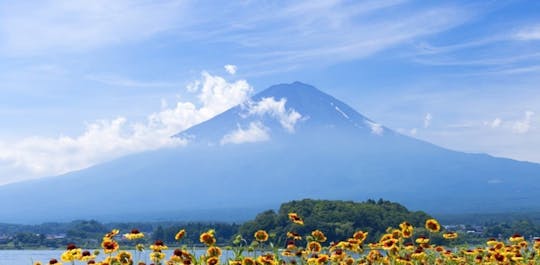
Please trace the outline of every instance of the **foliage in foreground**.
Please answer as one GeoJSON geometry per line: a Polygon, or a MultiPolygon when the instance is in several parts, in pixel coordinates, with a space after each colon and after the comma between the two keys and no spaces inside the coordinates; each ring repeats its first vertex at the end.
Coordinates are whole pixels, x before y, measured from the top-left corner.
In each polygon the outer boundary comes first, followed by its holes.
{"type": "MultiPolygon", "coordinates": [[[[246,239],[239,234],[231,246],[225,248],[232,251],[233,255],[227,258],[222,256],[222,249],[216,245],[215,231],[211,229],[201,234],[198,239],[205,247],[205,253],[197,256],[194,251],[184,247],[175,250],[168,258],[163,251],[169,249],[163,241],[157,240],[148,248],[152,251],[146,258],[141,258],[145,248],[141,243],[136,246],[136,259],[130,251],[121,251],[118,241],[119,231],[115,229],[103,237],[101,245],[103,257],[99,257],[101,251],[94,252],[84,251],[70,243],[60,258],[61,262],[56,259],[50,259],[48,265],[59,265],[63,262],[73,264],[127,265],[135,264],[146,265],[145,260],[150,260],[151,264],[160,265],[217,265],[221,264],[236,265],[342,265],[387,265],[401,264],[405,265],[432,264],[478,264],[531,265],[540,263],[540,238],[530,243],[523,236],[516,234],[505,241],[489,239],[484,246],[473,248],[456,248],[452,250],[439,245],[432,244],[431,239],[434,234],[441,234],[444,239],[451,241],[458,237],[457,233],[449,231],[441,231],[441,226],[434,218],[425,221],[423,230],[418,229],[408,222],[403,222],[396,228],[389,227],[385,233],[376,241],[366,244],[369,232],[365,231],[356,231],[346,239],[329,243],[326,234],[320,230],[315,230],[305,236],[295,232],[304,227],[304,220],[296,213],[288,213],[288,218],[291,223],[291,231],[286,232],[285,246],[282,250],[268,240],[272,237],[264,230],[258,230],[252,235],[253,239],[249,245],[246,239]],[[307,244],[299,244],[303,238],[307,244]],[[421,235],[418,230],[427,232],[421,235]]],[[[135,241],[144,238],[144,234],[134,228],[130,233],[124,234],[124,238],[135,241]]],[[[187,233],[183,228],[175,236],[175,240],[181,240],[187,233]]]]}

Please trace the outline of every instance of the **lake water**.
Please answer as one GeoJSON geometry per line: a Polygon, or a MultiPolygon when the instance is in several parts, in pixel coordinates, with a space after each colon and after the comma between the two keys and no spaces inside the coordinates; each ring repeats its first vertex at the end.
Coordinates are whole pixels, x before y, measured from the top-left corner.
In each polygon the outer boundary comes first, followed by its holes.
{"type": "MultiPolygon", "coordinates": [[[[60,256],[63,252],[63,250],[0,250],[0,265],[33,265],[33,261],[41,261],[44,265],[48,264],[48,261],[53,258],[60,260],[60,256]]],[[[150,264],[148,257],[151,252],[147,250],[142,253],[141,259],[149,264],[150,264]]],[[[225,259],[232,257],[232,252],[224,250],[222,258],[225,259]]],[[[198,250],[194,252],[198,256],[202,255],[205,252],[202,250],[198,250]]],[[[173,250],[164,251],[167,256],[167,258],[171,256],[173,250]]],[[[135,251],[131,251],[135,260],[137,261],[137,255],[135,251]]],[[[103,254],[98,257],[98,261],[103,258],[103,254]]],[[[87,264],[82,262],[77,263],[78,264],[87,264]]],[[[64,263],[65,265],[69,265],[69,263],[64,263]]]]}

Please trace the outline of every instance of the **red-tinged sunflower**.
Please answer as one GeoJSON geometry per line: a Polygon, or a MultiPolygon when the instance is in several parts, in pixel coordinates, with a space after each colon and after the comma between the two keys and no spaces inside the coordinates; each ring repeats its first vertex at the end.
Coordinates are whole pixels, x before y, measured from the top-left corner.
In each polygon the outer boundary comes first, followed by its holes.
{"type": "Polygon", "coordinates": [[[291,239],[287,240],[286,245],[287,250],[294,250],[296,249],[296,245],[294,240],[289,240],[291,239]]]}
{"type": "Polygon", "coordinates": [[[433,219],[428,219],[427,221],[426,219],[425,227],[428,231],[433,232],[439,232],[441,228],[441,227],[437,220],[433,219]]]}
{"type": "Polygon", "coordinates": [[[220,257],[222,254],[222,252],[220,248],[215,246],[212,246],[208,248],[206,252],[208,257],[220,257]]]}
{"type": "Polygon", "coordinates": [[[525,240],[523,236],[519,234],[515,234],[513,235],[509,238],[510,242],[517,243],[518,243],[525,240]]]}
{"type": "Polygon", "coordinates": [[[144,237],[144,234],[137,229],[133,229],[129,232],[131,233],[124,234],[124,238],[128,239],[129,240],[134,240],[139,239],[144,237]]]}
{"type": "Polygon", "coordinates": [[[443,235],[444,238],[447,239],[456,239],[458,236],[459,235],[455,232],[445,232],[443,235]]]}
{"type": "Polygon", "coordinates": [[[268,254],[260,255],[257,259],[257,264],[268,265],[276,265],[278,264],[276,259],[274,255],[270,253],[266,253],[268,254]]]}
{"type": "Polygon", "coordinates": [[[327,238],[323,232],[319,230],[313,230],[311,234],[314,240],[319,242],[321,243],[326,241],[327,239],[327,238]]]}
{"type": "Polygon", "coordinates": [[[393,238],[396,239],[400,239],[402,237],[402,233],[401,230],[395,229],[391,232],[393,238]]]}
{"type": "Polygon", "coordinates": [[[291,221],[296,224],[303,225],[304,225],[304,223],[302,219],[295,213],[289,213],[288,216],[291,221]]]}
{"type": "Polygon", "coordinates": [[[34,265],[41,265],[43,264],[39,261],[37,261],[32,264],[34,265]]]}
{"type": "Polygon", "coordinates": [[[214,234],[215,234],[214,230],[208,230],[208,231],[201,234],[199,240],[200,238],[200,242],[206,244],[204,245],[210,246],[214,245],[216,242],[216,240],[214,234]]]}
{"type": "Polygon", "coordinates": [[[181,239],[185,236],[186,232],[185,229],[182,229],[177,232],[179,233],[176,233],[175,238],[175,240],[179,241],[181,239]]]}
{"type": "Polygon", "coordinates": [[[82,251],[80,260],[83,261],[90,261],[95,259],[97,257],[90,252],[91,251],[86,250],[84,251],[82,251]]]}
{"type": "Polygon", "coordinates": [[[418,236],[420,237],[416,238],[415,242],[418,244],[428,244],[430,240],[430,239],[424,236],[418,236]]]}
{"type": "Polygon", "coordinates": [[[320,243],[316,241],[312,241],[307,244],[307,249],[312,252],[317,253],[321,251],[322,249],[322,247],[320,243]]]}
{"type": "Polygon", "coordinates": [[[292,239],[295,240],[301,240],[302,238],[303,237],[299,234],[294,232],[287,232],[287,237],[292,239]]]}
{"type": "Polygon", "coordinates": [[[259,242],[263,242],[267,241],[269,237],[268,233],[264,230],[259,230],[254,233],[254,238],[259,242]]]}
{"type": "Polygon", "coordinates": [[[419,247],[414,251],[415,252],[411,254],[411,258],[418,260],[424,260],[426,256],[426,254],[423,249],[424,248],[419,247]]]}
{"type": "Polygon", "coordinates": [[[150,249],[152,249],[154,251],[160,251],[168,249],[168,248],[164,243],[162,240],[157,240],[153,243],[155,244],[150,245],[150,249]]]}
{"type": "Polygon", "coordinates": [[[119,245],[116,241],[109,239],[108,240],[104,240],[101,245],[104,251],[104,253],[109,254],[110,254],[117,251],[119,249],[119,245]]]}
{"type": "Polygon", "coordinates": [[[82,259],[81,258],[82,251],[79,247],[78,249],[75,244],[71,243],[67,245],[66,249],[67,250],[63,252],[61,256],[61,260],[65,262],[71,262],[82,259]]]}
{"type": "Polygon", "coordinates": [[[368,232],[364,232],[360,230],[358,231],[357,231],[353,234],[353,238],[359,241],[359,244],[363,243],[367,237],[368,236],[368,232]]]}
{"type": "Polygon", "coordinates": [[[406,222],[402,222],[399,226],[401,230],[403,238],[410,238],[412,236],[414,229],[414,228],[410,223],[406,222]]]}
{"type": "Polygon", "coordinates": [[[507,260],[506,256],[500,253],[495,253],[492,257],[494,260],[500,263],[505,262],[507,260]]]}
{"type": "Polygon", "coordinates": [[[103,240],[115,238],[114,237],[119,234],[119,230],[117,229],[112,229],[111,232],[107,233],[104,237],[103,240]]]}
{"type": "Polygon", "coordinates": [[[324,254],[320,254],[322,255],[319,255],[316,261],[319,265],[328,263],[329,259],[330,259],[328,255],[324,254]]]}
{"type": "Polygon", "coordinates": [[[63,264],[58,261],[59,260],[53,259],[51,259],[48,264],[51,265],[61,265],[63,264]]]}
{"type": "Polygon", "coordinates": [[[206,264],[209,265],[217,265],[221,262],[220,261],[218,257],[210,257],[206,259],[206,264]]]}
{"type": "Polygon", "coordinates": [[[242,261],[242,265],[256,265],[256,261],[253,258],[249,257],[244,257],[242,261]]]}
{"type": "Polygon", "coordinates": [[[498,243],[498,241],[494,238],[489,238],[486,243],[488,246],[492,246],[498,243]]]}
{"type": "Polygon", "coordinates": [[[397,246],[398,240],[393,238],[386,240],[382,242],[381,243],[382,248],[385,250],[392,250],[397,248],[397,246]]]}

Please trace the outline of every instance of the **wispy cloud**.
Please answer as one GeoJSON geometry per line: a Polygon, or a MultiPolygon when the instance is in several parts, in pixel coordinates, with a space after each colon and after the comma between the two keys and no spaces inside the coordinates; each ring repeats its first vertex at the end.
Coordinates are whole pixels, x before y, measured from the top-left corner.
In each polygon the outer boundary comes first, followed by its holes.
{"type": "Polygon", "coordinates": [[[524,114],[524,118],[521,120],[515,121],[512,130],[513,128],[513,132],[521,134],[526,133],[530,130],[531,126],[532,118],[534,116],[534,112],[530,111],[526,111],[524,114]]]}
{"type": "Polygon", "coordinates": [[[27,56],[44,55],[50,53],[77,52],[129,41],[137,41],[182,25],[180,22],[186,6],[183,1],[170,0],[152,1],[134,1],[120,0],[116,1],[96,0],[71,1],[66,0],[48,0],[44,1],[11,1],[0,8],[0,40],[0,51],[9,56],[27,56]]]}
{"type": "Polygon", "coordinates": [[[224,145],[225,144],[232,144],[251,143],[265,141],[269,141],[270,137],[268,130],[261,122],[251,122],[248,128],[244,129],[238,126],[237,130],[231,132],[227,134],[221,139],[220,144],[224,145]]]}
{"type": "Polygon", "coordinates": [[[432,119],[432,115],[431,113],[427,113],[424,117],[424,123],[423,121],[424,127],[424,128],[428,128],[431,124],[432,119]]]}
{"type": "MultiPolygon", "coordinates": [[[[44,137],[31,137],[12,142],[0,142],[0,172],[17,172],[17,174],[6,175],[0,178],[0,184],[41,176],[58,174],[86,167],[127,154],[160,148],[177,146],[185,144],[187,140],[170,137],[175,134],[203,121],[207,120],[233,106],[245,102],[254,89],[244,80],[230,82],[222,77],[203,72],[194,90],[200,102],[177,102],[175,106],[169,108],[165,105],[161,111],[148,115],[147,120],[143,122],[131,122],[123,117],[96,121],[88,124],[85,131],[81,135],[75,136],[62,136],[50,138],[44,137]]],[[[252,133],[249,129],[246,134],[252,133]]]]}
{"type": "Polygon", "coordinates": [[[520,30],[515,34],[515,38],[519,40],[529,41],[534,40],[540,40],[540,24],[536,25],[529,26],[520,30]]]}
{"type": "Polygon", "coordinates": [[[110,74],[90,74],[85,76],[86,79],[113,86],[128,87],[177,87],[180,83],[157,81],[146,81],[136,80],[116,75],[110,74]]]}

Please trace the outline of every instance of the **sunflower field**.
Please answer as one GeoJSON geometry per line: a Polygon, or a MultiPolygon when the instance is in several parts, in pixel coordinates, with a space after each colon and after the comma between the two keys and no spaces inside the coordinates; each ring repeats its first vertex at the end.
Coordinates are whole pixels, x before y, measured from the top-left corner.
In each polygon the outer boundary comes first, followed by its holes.
{"type": "MultiPolygon", "coordinates": [[[[136,244],[133,250],[121,250],[118,238],[122,237],[126,240],[134,241],[141,240],[145,235],[135,228],[121,236],[119,230],[115,229],[103,236],[100,250],[91,251],[82,249],[73,244],[68,244],[61,257],[50,259],[47,263],[35,262],[34,265],[90,264],[109,265],[218,265],[320,265],[381,265],[476,264],[527,265],[540,264],[540,239],[526,240],[523,236],[516,234],[504,240],[488,239],[485,244],[473,247],[461,246],[452,246],[452,242],[459,237],[458,233],[451,231],[444,231],[438,221],[432,218],[426,220],[424,226],[418,229],[408,222],[404,221],[397,227],[389,227],[379,239],[372,242],[367,242],[369,231],[356,231],[350,237],[337,241],[329,242],[323,230],[315,230],[307,234],[300,234],[295,231],[304,226],[304,219],[296,213],[287,214],[292,226],[283,242],[271,241],[272,235],[264,230],[257,230],[250,239],[238,235],[230,246],[218,245],[214,230],[211,229],[199,235],[199,241],[204,247],[196,251],[193,246],[184,246],[174,249],[168,257],[164,252],[170,248],[161,240],[157,240],[150,245],[136,244]],[[432,240],[433,236],[440,236],[446,240],[448,244],[441,245],[433,244],[432,240]]],[[[181,228],[175,235],[174,239],[180,242],[188,232],[181,228]]]]}

